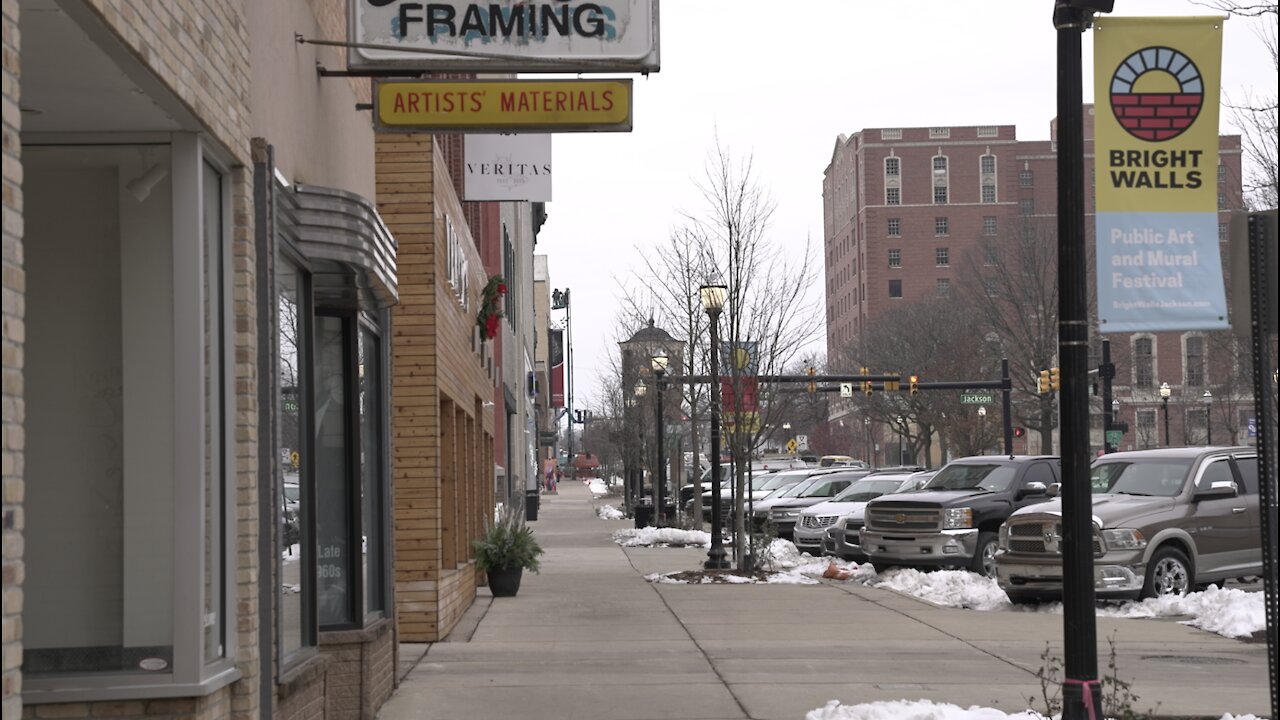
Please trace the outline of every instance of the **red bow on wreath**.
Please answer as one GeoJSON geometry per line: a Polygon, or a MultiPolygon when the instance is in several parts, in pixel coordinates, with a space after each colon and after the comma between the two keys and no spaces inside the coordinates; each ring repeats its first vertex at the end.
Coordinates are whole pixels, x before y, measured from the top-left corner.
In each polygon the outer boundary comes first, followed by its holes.
{"type": "Polygon", "coordinates": [[[500,305],[501,297],[507,293],[507,286],[503,277],[497,274],[490,276],[482,292],[480,307],[477,316],[476,324],[481,330],[483,339],[491,339],[497,336],[499,320],[503,315],[500,305]]]}

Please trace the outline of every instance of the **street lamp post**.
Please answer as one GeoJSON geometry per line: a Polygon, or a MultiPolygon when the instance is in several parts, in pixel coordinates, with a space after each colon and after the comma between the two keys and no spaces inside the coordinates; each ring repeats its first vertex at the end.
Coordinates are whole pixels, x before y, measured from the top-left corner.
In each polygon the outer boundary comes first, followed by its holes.
{"type": "Polygon", "coordinates": [[[899,445],[898,464],[900,467],[906,465],[904,458],[905,453],[904,440],[904,435],[906,427],[904,417],[898,415],[897,420],[897,428],[899,436],[899,445]]]}
{"type": "MultiPolygon", "coordinates": [[[[634,444],[629,433],[624,433],[624,481],[625,501],[628,509],[634,516],[635,508],[639,499],[636,493],[638,484],[635,480],[636,468],[634,448],[634,444]]],[[[634,420],[633,415],[636,405],[636,397],[624,397],[625,412],[623,417],[629,422],[634,420]]]]}
{"type": "MultiPolygon", "coordinates": [[[[1111,404],[1111,410],[1112,426],[1114,429],[1120,421],[1120,412],[1121,404],[1119,399],[1113,397],[1111,404]]],[[[1113,448],[1108,451],[1113,452],[1119,451],[1120,446],[1118,441],[1113,448]]],[[[1104,437],[1104,446],[1108,446],[1108,444],[1104,437]]]]}
{"type": "Polygon", "coordinates": [[[1211,414],[1213,395],[1207,388],[1201,397],[1205,407],[1206,439],[1206,445],[1212,445],[1211,422],[1211,414]]]}
{"type": "Polygon", "coordinates": [[[985,406],[980,405],[977,412],[980,418],[980,437],[982,444],[981,454],[985,455],[986,445],[985,430],[985,420],[987,413],[985,406]]]}
{"type": "Polygon", "coordinates": [[[874,466],[875,464],[872,454],[872,440],[870,420],[869,416],[864,416],[864,424],[866,439],[866,452],[865,459],[869,466],[874,466]]]}
{"type": "Polygon", "coordinates": [[[711,570],[724,570],[730,567],[723,544],[722,531],[721,484],[721,466],[720,449],[721,439],[720,416],[720,382],[717,356],[719,351],[718,321],[728,296],[727,286],[712,280],[699,288],[700,300],[710,319],[711,425],[710,429],[712,486],[712,521],[710,545],[704,568],[711,570]]]}
{"type": "MultiPolygon", "coordinates": [[[[644,416],[643,399],[646,394],[647,388],[642,379],[633,388],[636,403],[638,423],[638,444],[636,478],[636,487],[634,492],[637,508],[643,504],[645,467],[647,460],[647,453],[644,428],[644,416]]],[[[636,511],[635,515],[637,520],[636,527],[644,527],[640,523],[640,513],[636,511]]]]}
{"type": "Polygon", "coordinates": [[[666,474],[664,445],[665,441],[665,421],[663,404],[665,391],[663,378],[668,365],[668,357],[666,351],[660,348],[652,355],[651,362],[655,377],[656,402],[655,406],[657,423],[655,433],[657,462],[654,492],[655,518],[655,527],[661,527],[665,505],[666,474]]]}
{"type": "Polygon", "coordinates": [[[1162,402],[1164,418],[1164,443],[1166,447],[1170,446],[1169,410],[1168,406],[1171,393],[1171,386],[1166,382],[1163,381],[1159,389],[1159,394],[1162,402]]]}

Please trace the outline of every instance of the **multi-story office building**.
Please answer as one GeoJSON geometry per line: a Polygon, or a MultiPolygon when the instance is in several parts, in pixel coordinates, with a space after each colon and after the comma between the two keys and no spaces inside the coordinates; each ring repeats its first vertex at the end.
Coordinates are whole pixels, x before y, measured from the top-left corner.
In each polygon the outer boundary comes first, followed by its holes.
{"type": "MultiPolygon", "coordinates": [[[[969,269],[969,260],[1027,232],[1049,244],[1056,239],[1057,161],[1055,141],[1018,141],[1013,125],[866,129],[838,139],[823,180],[827,354],[834,367],[852,367],[860,333],[894,304],[941,296],[962,302],[962,284],[980,282],[969,269]]],[[[1210,434],[1218,442],[1245,441],[1247,380],[1237,376],[1236,364],[1210,361],[1235,357],[1233,341],[1228,332],[1109,334],[1117,372],[1115,384],[1120,404],[1118,417],[1131,425],[1122,447],[1147,447],[1164,443],[1163,426],[1156,435],[1155,411],[1172,413],[1170,443],[1204,442],[1210,434]],[[1172,401],[1164,404],[1159,392],[1162,383],[1169,383],[1172,401]]],[[[1219,238],[1224,259],[1231,211],[1243,208],[1240,137],[1222,136],[1216,179],[1219,185],[1219,238]]],[[[1092,177],[1092,107],[1085,107],[1086,177],[1092,177]]],[[[1093,243],[1093,182],[1086,187],[1086,242],[1093,243]]],[[[1094,424],[1101,443],[1101,415],[1094,424]]],[[[1100,342],[1094,341],[1096,362],[1100,342]]]]}

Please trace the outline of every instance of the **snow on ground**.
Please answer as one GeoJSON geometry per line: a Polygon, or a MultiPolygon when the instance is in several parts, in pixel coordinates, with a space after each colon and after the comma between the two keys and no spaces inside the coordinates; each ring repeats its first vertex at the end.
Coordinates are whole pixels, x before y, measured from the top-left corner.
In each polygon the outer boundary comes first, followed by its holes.
{"type": "Polygon", "coordinates": [[[624,529],[613,532],[613,538],[616,544],[626,547],[656,546],[685,547],[691,546],[702,547],[710,547],[710,534],[704,531],[686,530],[675,528],[662,528],[646,527],[639,529],[624,529]]]}
{"type": "MultiPolygon", "coordinates": [[[[840,574],[834,579],[897,592],[941,606],[987,611],[1010,611],[1062,613],[1062,604],[1058,602],[1035,605],[1013,605],[994,580],[969,571],[941,570],[926,572],[909,568],[896,568],[877,575],[869,563],[861,564],[818,558],[798,551],[793,543],[776,538],[760,556],[760,567],[765,571],[763,579],[744,577],[737,581],[809,584],[832,568],[840,574]]],[[[1266,628],[1262,592],[1248,592],[1235,588],[1222,589],[1212,585],[1207,590],[1182,597],[1166,597],[1099,605],[1098,616],[1132,618],[1188,618],[1180,622],[1230,638],[1249,636],[1266,628]]],[[[645,542],[637,537],[624,542],[618,538],[629,532],[642,533],[646,531],[621,531],[615,534],[615,541],[627,545],[678,544],[667,540],[645,542]]],[[[692,582],[681,573],[649,576],[654,582],[692,582]]],[[[700,533],[707,538],[699,544],[709,546],[709,534],[700,533]]]]}
{"type": "MultiPolygon", "coordinates": [[[[1009,714],[996,709],[973,706],[967,709],[948,703],[936,703],[931,700],[874,702],[849,706],[832,699],[824,707],[813,710],[806,714],[805,720],[900,720],[907,718],[914,720],[1045,720],[1045,716],[1030,710],[1009,714]]],[[[1220,720],[1263,720],[1253,715],[1233,715],[1229,713],[1222,716],[1220,720]]]]}
{"type": "Polygon", "coordinates": [[[598,478],[592,478],[586,483],[589,490],[593,495],[600,496],[607,495],[609,491],[604,481],[598,478]]]}
{"type": "Polygon", "coordinates": [[[601,519],[614,520],[623,519],[625,516],[623,512],[611,505],[604,505],[597,508],[597,514],[601,519]]]}

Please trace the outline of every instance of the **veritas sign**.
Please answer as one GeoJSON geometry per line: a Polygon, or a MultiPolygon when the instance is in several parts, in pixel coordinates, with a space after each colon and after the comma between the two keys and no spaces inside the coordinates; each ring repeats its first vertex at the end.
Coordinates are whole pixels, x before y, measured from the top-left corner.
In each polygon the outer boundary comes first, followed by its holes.
{"type": "Polygon", "coordinates": [[[518,201],[547,202],[552,200],[552,137],[548,134],[468,134],[465,139],[464,201],[518,201]]]}
{"type": "Polygon", "coordinates": [[[595,2],[554,1],[550,2],[425,2],[410,0],[348,0],[351,36],[356,47],[349,49],[348,64],[351,69],[413,68],[426,71],[523,72],[654,72],[659,71],[658,0],[602,0],[595,2]]]}

